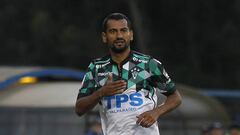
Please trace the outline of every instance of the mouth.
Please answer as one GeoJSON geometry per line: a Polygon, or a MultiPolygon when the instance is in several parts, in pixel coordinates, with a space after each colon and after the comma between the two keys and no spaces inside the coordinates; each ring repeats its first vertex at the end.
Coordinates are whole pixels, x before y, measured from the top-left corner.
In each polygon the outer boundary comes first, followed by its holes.
{"type": "Polygon", "coordinates": [[[118,40],[113,43],[117,46],[121,46],[125,44],[125,41],[123,40],[118,40]]]}
{"type": "Polygon", "coordinates": [[[129,46],[126,42],[125,40],[121,39],[122,40],[118,39],[120,40],[116,40],[113,42],[114,43],[110,45],[111,50],[116,53],[121,53],[127,49],[129,48],[129,46]]]}

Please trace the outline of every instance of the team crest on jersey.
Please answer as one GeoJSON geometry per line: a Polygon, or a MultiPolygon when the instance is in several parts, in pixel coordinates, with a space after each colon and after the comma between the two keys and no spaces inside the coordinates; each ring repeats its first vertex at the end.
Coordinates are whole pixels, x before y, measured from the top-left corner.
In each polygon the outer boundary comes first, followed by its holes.
{"type": "Polygon", "coordinates": [[[133,79],[136,79],[137,76],[140,71],[140,69],[139,69],[135,67],[136,68],[131,69],[131,71],[133,79]]]}

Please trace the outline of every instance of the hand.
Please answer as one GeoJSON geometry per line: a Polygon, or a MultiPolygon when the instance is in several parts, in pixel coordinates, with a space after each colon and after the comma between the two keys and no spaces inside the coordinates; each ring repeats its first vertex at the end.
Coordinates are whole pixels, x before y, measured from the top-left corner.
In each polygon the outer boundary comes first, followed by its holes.
{"type": "Polygon", "coordinates": [[[136,123],[139,125],[143,126],[141,127],[145,127],[147,128],[153,125],[157,120],[159,116],[158,115],[155,110],[152,110],[145,112],[137,116],[136,117],[138,118],[136,123]]]}
{"type": "Polygon", "coordinates": [[[104,86],[100,88],[101,96],[101,97],[105,96],[109,96],[122,93],[125,90],[126,86],[126,82],[122,80],[114,81],[113,82],[112,75],[113,74],[110,74],[109,73],[108,78],[105,85],[104,86]]]}

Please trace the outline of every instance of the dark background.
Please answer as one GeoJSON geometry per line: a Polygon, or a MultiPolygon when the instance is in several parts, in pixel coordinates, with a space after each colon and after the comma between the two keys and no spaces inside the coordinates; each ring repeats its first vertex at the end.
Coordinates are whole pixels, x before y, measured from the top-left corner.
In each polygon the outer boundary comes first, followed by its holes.
{"type": "Polygon", "coordinates": [[[135,36],[132,48],[143,53],[149,54],[160,60],[164,65],[171,76],[177,82],[197,87],[204,88],[240,89],[240,31],[240,1],[234,0],[184,0],[180,1],[176,0],[158,0],[153,1],[133,0],[123,0],[119,1],[105,0],[4,0],[0,0],[0,65],[19,66],[37,66],[64,67],[76,69],[85,70],[92,59],[107,54],[107,48],[101,43],[101,23],[105,16],[112,12],[121,12],[127,15],[133,21],[135,36]]]}

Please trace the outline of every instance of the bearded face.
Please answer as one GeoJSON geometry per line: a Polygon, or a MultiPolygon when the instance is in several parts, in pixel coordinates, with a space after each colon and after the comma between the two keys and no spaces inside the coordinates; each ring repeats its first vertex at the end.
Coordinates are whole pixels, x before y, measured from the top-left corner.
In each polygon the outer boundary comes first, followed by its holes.
{"type": "Polygon", "coordinates": [[[121,53],[128,49],[130,46],[130,42],[133,38],[133,34],[131,29],[130,31],[127,24],[127,21],[124,19],[120,20],[109,20],[107,23],[107,29],[105,33],[104,31],[102,35],[103,41],[103,42],[107,44],[110,50],[115,53],[121,53]]]}
{"type": "Polygon", "coordinates": [[[130,45],[130,43],[127,43],[123,38],[119,38],[112,43],[114,44],[110,44],[108,45],[109,47],[112,51],[112,52],[117,53],[121,53],[128,49],[130,45]]]}

